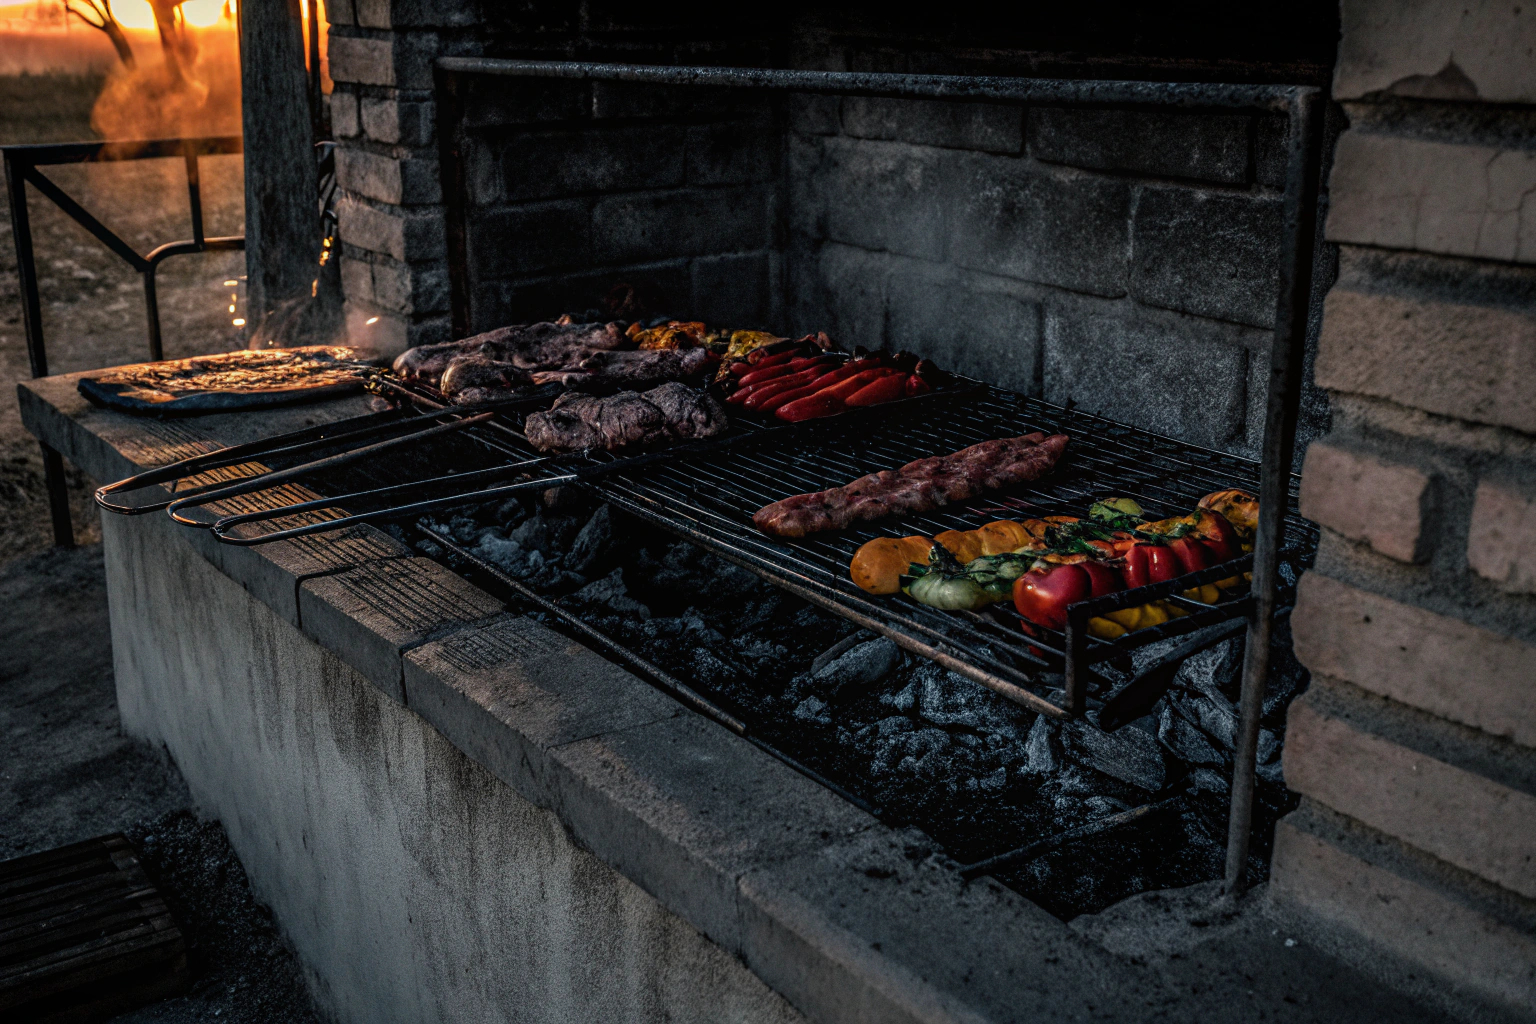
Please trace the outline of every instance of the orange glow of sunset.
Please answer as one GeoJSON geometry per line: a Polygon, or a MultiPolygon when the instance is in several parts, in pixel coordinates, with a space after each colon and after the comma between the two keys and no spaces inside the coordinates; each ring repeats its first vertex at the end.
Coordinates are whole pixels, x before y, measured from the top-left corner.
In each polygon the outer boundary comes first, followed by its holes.
{"type": "MultiPolygon", "coordinates": [[[[180,7],[185,23],[193,27],[204,28],[212,27],[226,17],[233,17],[235,4],[233,0],[227,4],[222,0],[186,0],[180,7]]],[[[143,29],[147,30],[155,28],[153,12],[148,0],[115,0],[112,9],[119,23],[125,28],[143,29]]]]}

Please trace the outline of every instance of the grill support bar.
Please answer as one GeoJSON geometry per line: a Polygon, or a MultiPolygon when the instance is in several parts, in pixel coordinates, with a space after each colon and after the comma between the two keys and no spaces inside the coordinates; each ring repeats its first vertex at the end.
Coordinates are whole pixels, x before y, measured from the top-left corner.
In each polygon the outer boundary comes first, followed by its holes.
{"type": "Polygon", "coordinates": [[[1252,588],[1254,605],[1247,634],[1240,700],[1240,718],[1231,795],[1224,893],[1225,899],[1234,899],[1246,888],[1259,726],[1267,679],[1279,584],[1278,565],[1288,499],[1303,363],[1312,297],[1312,279],[1322,121],[1319,90],[1297,88],[1289,98],[1287,138],[1288,157],[1276,322],[1272,345],[1260,486],[1260,515],[1256,533],[1252,588]]]}

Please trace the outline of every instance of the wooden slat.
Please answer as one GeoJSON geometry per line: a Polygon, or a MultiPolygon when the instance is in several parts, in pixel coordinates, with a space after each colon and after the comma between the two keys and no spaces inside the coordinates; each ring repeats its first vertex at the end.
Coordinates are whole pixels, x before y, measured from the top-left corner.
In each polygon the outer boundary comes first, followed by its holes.
{"type": "Polygon", "coordinates": [[[63,1021],[98,1020],[170,994],[186,985],[187,971],[185,940],[155,888],[150,884],[131,844],[119,833],[0,863],[0,1019],[63,1021]]]}

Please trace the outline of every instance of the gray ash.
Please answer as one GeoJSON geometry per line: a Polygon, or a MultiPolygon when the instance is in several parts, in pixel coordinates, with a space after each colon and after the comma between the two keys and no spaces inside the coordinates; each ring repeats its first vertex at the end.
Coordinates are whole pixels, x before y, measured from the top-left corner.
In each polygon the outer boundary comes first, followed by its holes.
{"type": "MultiPolygon", "coordinates": [[[[1141,891],[1187,885],[1221,877],[1243,640],[1230,640],[1190,659],[1180,668],[1174,688],[1148,716],[1107,735],[1088,722],[1063,722],[1037,715],[962,677],[777,589],[747,571],[694,546],[564,490],[428,525],[547,597],[557,600],[598,630],[687,682],[750,724],[754,733],[903,823],[917,825],[959,862],[972,862],[1181,791],[1176,812],[1062,848],[999,878],[1063,919],[1096,910],[1141,891]]],[[[1281,630],[1265,713],[1252,866],[1257,878],[1266,874],[1273,821],[1295,804],[1280,775],[1279,753],[1285,709],[1307,680],[1281,630]]],[[[444,554],[428,541],[418,545],[430,556],[444,554]]]]}

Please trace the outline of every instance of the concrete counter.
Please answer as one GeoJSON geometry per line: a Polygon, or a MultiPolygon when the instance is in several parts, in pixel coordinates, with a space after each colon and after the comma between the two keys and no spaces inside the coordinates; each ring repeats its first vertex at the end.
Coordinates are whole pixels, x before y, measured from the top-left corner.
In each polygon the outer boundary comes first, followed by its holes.
{"type": "MultiPolygon", "coordinates": [[[[157,515],[103,517],[118,697],[125,730],[170,751],[205,814],[220,818],[256,889],[299,954],[320,1004],[341,1021],[502,1020],[894,1021],[1253,1020],[1429,1019],[1389,992],[1249,912],[1222,927],[1152,934],[1144,924],[1173,905],[1154,896],[1068,926],[989,878],[965,885],[919,832],[889,828],[579,644],[527,618],[373,528],[237,549],[157,515]]],[[[205,450],[363,411],[357,399],[252,415],[155,421],[89,407],[68,375],[23,384],[19,397],[27,427],[100,482],[205,450]]]]}

